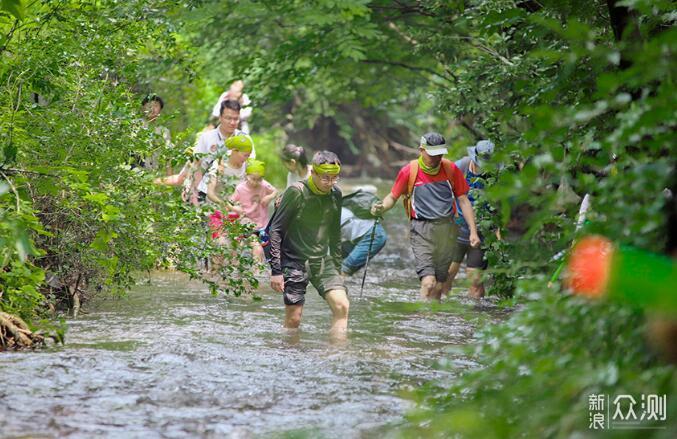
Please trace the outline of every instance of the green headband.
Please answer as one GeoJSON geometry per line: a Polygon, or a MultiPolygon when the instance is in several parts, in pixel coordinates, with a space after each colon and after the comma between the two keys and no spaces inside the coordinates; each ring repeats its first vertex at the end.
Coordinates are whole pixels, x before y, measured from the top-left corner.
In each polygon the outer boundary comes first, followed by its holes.
{"type": "Polygon", "coordinates": [[[339,175],[341,166],[337,164],[323,164],[319,165],[313,164],[312,166],[314,171],[318,174],[321,175],[327,174],[332,175],[339,175]]]}
{"type": "Polygon", "coordinates": [[[246,153],[252,151],[253,147],[253,141],[249,135],[243,134],[237,134],[239,135],[234,135],[228,138],[225,143],[227,148],[230,150],[235,150],[246,153]]]}
{"type": "Polygon", "coordinates": [[[265,164],[261,161],[251,159],[247,161],[246,174],[251,175],[249,174],[254,174],[258,175],[262,177],[265,175],[265,164]]]}

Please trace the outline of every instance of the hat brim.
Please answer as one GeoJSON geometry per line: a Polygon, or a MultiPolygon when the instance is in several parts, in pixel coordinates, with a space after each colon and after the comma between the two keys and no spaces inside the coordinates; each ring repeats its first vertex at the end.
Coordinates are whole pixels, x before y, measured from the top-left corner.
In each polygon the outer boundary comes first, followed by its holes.
{"type": "Polygon", "coordinates": [[[479,166],[480,164],[480,160],[476,152],[475,146],[470,146],[472,147],[467,147],[468,157],[469,155],[470,160],[479,166]]]}
{"type": "Polygon", "coordinates": [[[427,146],[424,148],[428,155],[433,156],[437,156],[447,154],[448,150],[446,146],[437,147],[431,146],[427,146]]]}

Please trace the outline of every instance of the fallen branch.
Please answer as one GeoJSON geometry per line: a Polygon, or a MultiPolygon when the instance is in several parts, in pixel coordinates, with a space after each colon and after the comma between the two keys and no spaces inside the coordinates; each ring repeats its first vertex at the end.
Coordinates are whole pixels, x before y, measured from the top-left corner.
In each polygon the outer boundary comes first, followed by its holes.
{"type": "Polygon", "coordinates": [[[44,342],[44,337],[31,331],[28,326],[21,318],[4,312],[0,312],[0,349],[13,349],[31,347],[37,344],[44,342]]]}

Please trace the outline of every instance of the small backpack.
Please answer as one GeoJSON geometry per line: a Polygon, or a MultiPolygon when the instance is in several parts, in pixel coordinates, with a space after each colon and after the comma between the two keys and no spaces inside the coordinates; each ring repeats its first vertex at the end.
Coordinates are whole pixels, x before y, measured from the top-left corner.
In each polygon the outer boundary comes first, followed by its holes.
{"type": "Polygon", "coordinates": [[[351,194],[343,196],[343,207],[348,209],[357,217],[363,219],[374,219],[378,217],[371,214],[371,206],[376,202],[380,201],[377,196],[369,192],[359,189],[357,191],[351,194]]]}
{"type": "MultiPolygon", "coordinates": [[[[413,193],[413,190],[419,168],[418,160],[412,160],[409,165],[410,167],[409,181],[408,179],[407,192],[403,198],[403,205],[408,218],[411,219],[411,197],[413,193]]],[[[453,194],[454,189],[452,165],[452,161],[443,158],[441,162],[441,171],[444,172],[451,186],[453,194]]]]}

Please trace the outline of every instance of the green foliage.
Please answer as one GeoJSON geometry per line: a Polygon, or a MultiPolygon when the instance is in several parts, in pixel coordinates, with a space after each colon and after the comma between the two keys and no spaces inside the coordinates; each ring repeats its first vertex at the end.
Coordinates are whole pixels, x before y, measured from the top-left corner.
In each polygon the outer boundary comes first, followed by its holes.
{"type": "Polygon", "coordinates": [[[485,368],[462,377],[454,385],[428,385],[416,396],[421,404],[405,434],[442,436],[454,431],[467,436],[585,436],[587,429],[587,396],[591,393],[675,393],[674,369],[657,362],[642,339],[647,319],[641,311],[614,304],[590,304],[546,289],[546,280],[559,263],[552,255],[567,250],[580,233],[602,233],[617,242],[659,252],[665,248],[667,188],[674,184],[675,79],[677,39],[672,2],[643,0],[616,2],[624,16],[620,21],[609,13],[609,2],[484,0],[415,2],[378,0],[320,1],[274,0],[227,2],[208,0],[183,4],[163,0],[107,1],[93,2],[3,1],[0,10],[0,209],[0,307],[30,319],[46,301],[44,278],[53,275],[68,289],[123,291],[139,271],[172,265],[198,278],[206,278],[200,264],[216,255],[226,259],[207,280],[213,293],[221,289],[237,294],[256,286],[251,255],[243,250],[252,230],[233,222],[224,224],[224,244],[205,235],[205,218],[212,208],[188,209],[173,190],[152,186],[153,172],[129,166],[140,156],[179,166],[220,92],[234,79],[244,78],[255,107],[252,125],[266,129],[255,137],[259,158],[268,164],[268,179],[281,187],[286,173],[276,158],[284,139],[280,133],[308,129],[323,117],[332,116],[350,151],[377,162],[390,147],[395,123],[418,132],[431,128],[450,134],[455,154],[474,139],[492,138],[498,149],[489,167],[484,201],[492,207],[478,216],[493,271],[493,293],[527,303],[508,322],[482,333],[476,354],[485,368]],[[165,144],[140,120],[139,95],[161,93],[169,105],[160,122],[173,128],[176,147],[165,144]],[[591,193],[593,205],[584,229],[576,233],[575,224],[579,198],[591,193]],[[492,234],[498,228],[504,230],[502,241],[492,234]],[[356,141],[358,131],[374,134],[356,141]]]}
{"type": "Polygon", "coordinates": [[[30,257],[37,256],[41,253],[34,246],[30,233],[45,233],[34,214],[29,204],[19,198],[18,193],[11,193],[8,182],[0,182],[0,310],[18,315],[27,320],[33,317],[33,310],[42,305],[45,299],[39,291],[40,286],[44,280],[45,275],[43,270],[31,263],[30,257]]]}
{"type": "Polygon", "coordinates": [[[23,19],[25,14],[24,6],[21,0],[2,0],[2,3],[0,5],[0,10],[5,11],[12,15],[18,20],[23,19]]]}
{"type": "Polygon", "coordinates": [[[373,143],[355,144],[353,135],[356,128],[346,121],[353,116],[354,106],[367,108],[372,115],[387,113],[393,117],[393,121],[408,127],[427,126],[411,114],[420,106],[420,90],[426,90],[429,82],[425,66],[430,64],[426,58],[411,57],[413,48],[403,43],[403,37],[381,20],[370,3],[362,0],[336,2],[260,1],[242,1],[235,4],[206,0],[200,7],[184,16],[186,37],[196,46],[194,68],[202,80],[217,89],[213,99],[234,79],[243,78],[247,86],[246,91],[254,101],[253,126],[257,129],[264,127],[283,127],[289,134],[310,128],[322,117],[335,117],[340,126],[340,136],[356,150],[372,150],[373,143]],[[215,63],[223,68],[214,69],[215,63]]]}
{"type": "Polygon", "coordinates": [[[263,134],[254,134],[252,137],[254,141],[256,149],[257,159],[263,161],[266,165],[266,174],[265,179],[277,188],[285,188],[288,171],[280,159],[280,152],[284,146],[284,134],[279,130],[270,130],[263,134]]]}
{"type": "MultiPolygon", "coordinates": [[[[0,309],[19,314],[28,320],[40,317],[48,303],[69,305],[75,293],[84,297],[98,291],[121,293],[134,283],[137,273],[172,263],[200,278],[203,274],[198,269],[200,259],[225,253],[223,248],[206,245],[204,213],[186,209],[174,191],[166,191],[152,183],[165,163],[183,165],[185,149],[193,139],[184,133],[176,138],[184,143],[175,146],[159,140],[155,127],[142,120],[139,97],[131,92],[145,79],[143,67],[165,63],[182,52],[174,37],[175,25],[168,19],[183,9],[173,1],[135,1],[122,3],[113,0],[101,2],[32,2],[25,12],[28,19],[20,27],[6,15],[0,15],[0,34],[5,35],[0,66],[0,239],[2,246],[0,274],[0,309]],[[158,170],[134,167],[139,158],[160,160],[158,170]]],[[[254,283],[250,268],[254,263],[242,255],[239,262],[240,280],[227,283],[211,280],[211,290],[241,294],[245,282],[254,283]]],[[[239,236],[241,230],[228,230],[226,235],[239,236]]]]}
{"type": "MultiPolygon", "coordinates": [[[[557,436],[584,435],[587,428],[587,393],[599,390],[674,394],[673,369],[662,366],[647,352],[643,338],[644,318],[641,312],[614,305],[591,305],[547,291],[546,282],[561,260],[552,259],[582,234],[601,233],[615,241],[659,252],[664,251],[667,224],[663,211],[669,200],[663,190],[674,185],[674,83],[676,38],[673,3],[644,0],[617,2],[621,19],[610,13],[609,2],[481,0],[466,2],[415,2],[363,1],[302,3],[291,1],[240,2],[237,6],[206,1],[198,23],[220,22],[235,40],[220,40],[222,29],[197,33],[194,40],[229,54],[233,75],[246,77],[254,86],[252,93],[262,105],[272,101],[284,102],[284,113],[294,109],[293,129],[308,127],[320,115],[336,115],[336,105],[355,100],[373,110],[409,109],[408,127],[441,127],[436,111],[449,119],[456,151],[471,139],[490,138],[498,145],[484,198],[493,208],[480,218],[492,267],[493,293],[508,297],[529,281],[532,300],[514,319],[480,339],[480,359],[487,368],[463,379],[458,387],[424,390],[422,411],[414,417],[412,435],[457,431],[468,436],[557,436]],[[592,195],[592,207],[582,231],[574,229],[579,202],[585,193],[592,195]],[[496,241],[492,232],[501,228],[504,240],[496,241]],[[411,117],[411,110],[428,110],[428,114],[411,117]]],[[[339,126],[341,135],[350,138],[352,126],[339,126]]],[[[371,145],[354,145],[366,153],[371,145]]]]}
{"type": "MultiPolygon", "coordinates": [[[[645,339],[646,322],[643,312],[614,304],[591,304],[586,301],[553,293],[540,293],[532,289],[541,287],[541,282],[521,285],[522,294],[528,294],[532,301],[505,323],[485,329],[478,337],[479,343],[474,353],[485,368],[464,375],[450,386],[431,383],[417,391],[415,396],[421,408],[409,415],[410,426],[400,433],[406,437],[443,437],[454,431],[465,437],[565,437],[589,435],[588,396],[595,394],[620,395],[667,394],[669,399],[677,393],[675,367],[660,364],[646,346],[645,339]]],[[[618,430],[616,435],[628,437],[665,437],[665,430],[618,430]]],[[[667,419],[673,419],[677,412],[670,407],[667,419]]]]}

